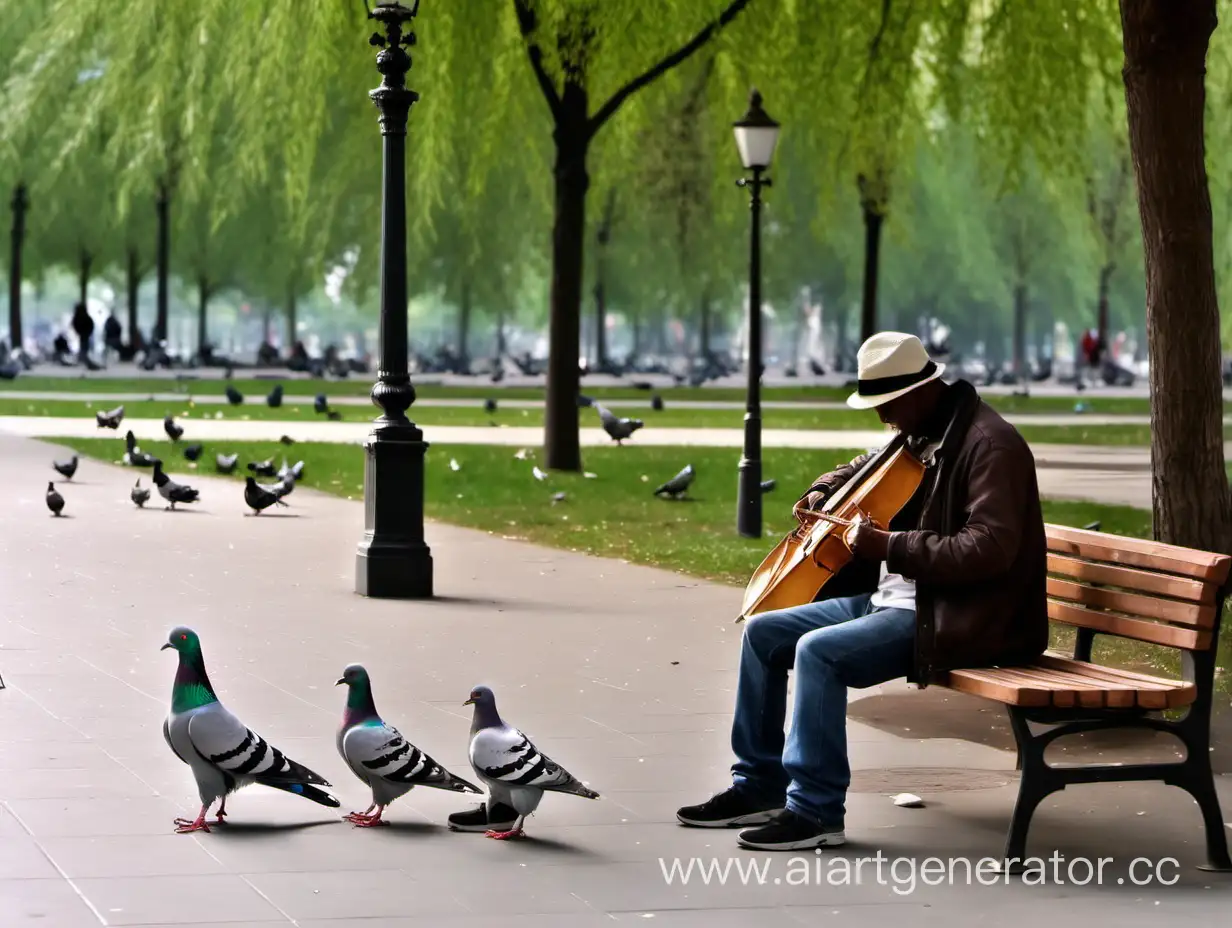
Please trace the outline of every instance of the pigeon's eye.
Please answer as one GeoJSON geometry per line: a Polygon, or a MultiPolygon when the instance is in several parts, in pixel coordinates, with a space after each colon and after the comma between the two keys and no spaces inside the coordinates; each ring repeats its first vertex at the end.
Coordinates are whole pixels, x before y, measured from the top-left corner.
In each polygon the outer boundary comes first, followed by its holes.
{"type": "Polygon", "coordinates": [[[187,635],[185,634],[181,634],[180,638],[183,642],[187,640],[187,635]]]}

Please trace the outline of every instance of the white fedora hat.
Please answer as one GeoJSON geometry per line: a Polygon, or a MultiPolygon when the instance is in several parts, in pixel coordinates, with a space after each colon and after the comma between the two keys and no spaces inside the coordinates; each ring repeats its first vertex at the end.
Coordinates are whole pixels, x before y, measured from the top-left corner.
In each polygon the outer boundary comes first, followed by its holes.
{"type": "Polygon", "coordinates": [[[847,405],[856,409],[871,409],[902,396],[921,385],[940,377],[945,366],[932,361],[919,338],[913,335],[896,332],[882,332],[871,337],[860,347],[857,358],[857,392],[848,397],[847,405]]]}

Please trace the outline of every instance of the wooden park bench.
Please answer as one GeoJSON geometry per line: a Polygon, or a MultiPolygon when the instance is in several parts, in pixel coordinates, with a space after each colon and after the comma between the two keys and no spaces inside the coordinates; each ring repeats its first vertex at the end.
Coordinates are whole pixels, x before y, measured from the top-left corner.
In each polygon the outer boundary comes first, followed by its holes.
{"type": "Polygon", "coordinates": [[[1217,640],[1232,557],[1192,549],[1050,524],[1048,528],[1048,610],[1051,621],[1077,628],[1073,657],[1048,651],[1030,666],[971,669],[950,672],[941,685],[1006,704],[1018,748],[1020,787],[1006,842],[1005,860],[1024,861],[1027,832],[1035,809],[1045,797],[1072,784],[1159,780],[1190,792],[1201,808],[1206,834],[1208,869],[1232,870],[1210,758],[1210,733],[1217,640]],[[1176,762],[1053,766],[1043,760],[1046,747],[1061,736],[1117,728],[1135,728],[1166,732],[1183,742],[1186,758],[1176,762]],[[1098,633],[1179,649],[1183,665],[1179,681],[1092,663],[1092,642],[1098,633]],[[1181,718],[1165,717],[1163,710],[1185,710],[1181,718]]]}

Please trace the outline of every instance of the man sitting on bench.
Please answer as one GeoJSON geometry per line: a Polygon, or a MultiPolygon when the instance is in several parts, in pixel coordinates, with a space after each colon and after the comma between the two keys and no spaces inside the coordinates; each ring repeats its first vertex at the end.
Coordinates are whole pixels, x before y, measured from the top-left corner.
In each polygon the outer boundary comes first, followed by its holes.
{"type": "MultiPolygon", "coordinates": [[[[904,676],[923,686],[950,669],[1030,662],[1047,648],[1046,542],[1033,457],[1024,439],[963,380],[948,386],[917,337],[893,332],[874,335],[858,351],[858,391],[847,400],[851,408],[876,410],[882,421],[898,430],[927,469],[918,491],[886,530],[860,521],[852,534],[854,561],[823,587],[821,601],[753,616],[744,629],[732,735],[733,785],[700,805],[681,808],[676,815],[682,824],[701,827],[758,826],[740,832],[740,845],[765,851],[806,849],[844,844],[845,797],[850,780],[846,738],[847,687],[865,688],[904,676]],[[796,668],[792,726],[784,738],[788,669],[796,668]]],[[[817,479],[794,508],[800,521],[871,459],[867,454],[817,479]]]]}

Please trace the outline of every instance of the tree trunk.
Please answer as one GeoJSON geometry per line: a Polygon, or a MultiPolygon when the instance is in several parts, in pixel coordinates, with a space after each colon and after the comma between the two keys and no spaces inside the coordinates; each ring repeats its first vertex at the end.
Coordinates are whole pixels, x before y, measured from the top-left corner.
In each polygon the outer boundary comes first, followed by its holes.
{"type": "Polygon", "coordinates": [[[506,352],[505,337],[505,308],[502,301],[498,310],[496,326],[496,349],[495,353],[497,359],[503,358],[506,352]]]}
{"type": "Polygon", "coordinates": [[[127,334],[130,347],[135,347],[138,329],[138,291],[140,283],[139,255],[135,247],[129,246],[127,254],[126,283],[127,309],[127,334]]]}
{"type": "Polygon", "coordinates": [[[159,187],[159,194],[156,204],[158,225],[157,236],[157,308],[156,321],[152,342],[157,343],[167,338],[169,287],[169,250],[170,246],[169,215],[170,192],[166,181],[161,181],[159,187]]]}
{"type": "Polygon", "coordinates": [[[1215,0],[1121,0],[1128,124],[1137,185],[1145,255],[1147,324],[1150,362],[1151,430],[1154,534],[1161,541],[1218,552],[1232,552],[1232,517],[1223,448],[1220,320],[1216,296],[1212,236],[1212,216],[1204,152],[1205,61],[1209,40],[1217,22],[1215,0]]]}
{"type": "Polygon", "coordinates": [[[210,294],[210,287],[208,281],[204,278],[200,278],[198,282],[199,294],[197,343],[197,350],[199,357],[204,355],[208,342],[208,329],[207,325],[208,305],[210,294]]]}
{"type": "Polygon", "coordinates": [[[297,295],[293,286],[288,292],[286,310],[287,344],[284,346],[288,353],[294,350],[294,346],[298,340],[297,335],[297,295]]]}
{"type": "Polygon", "coordinates": [[[83,248],[80,250],[79,281],[79,301],[83,306],[87,306],[88,287],[91,276],[91,271],[93,260],[91,253],[83,248]]]}
{"type": "Polygon", "coordinates": [[[703,289],[700,301],[700,326],[699,343],[700,353],[704,363],[708,365],[711,354],[711,303],[709,289],[703,289]]]}
{"type": "Polygon", "coordinates": [[[1105,265],[1100,269],[1098,289],[1097,316],[1097,334],[1101,350],[1101,357],[1105,356],[1108,344],[1109,302],[1110,281],[1116,266],[1110,263],[1105,265]]]}
{"type": "Polygon", "coordinates": [[[640,313],[632,316],[632,336],[631,357],[636,358],[641,355],[642,347],[642,318],[640,313]]]}
{"type": "Polygon", "coordinates": [[[877,291],[879,267],[879,255],[881,232],[884,220],[884,212],[871,197],[863,197],[861,205],[866,232],[865,239],[865,256],[861,321],[861,344],[877,332],[877,291]]]}
{"type": "Polygon", "coordinates": [[[587,98],[584,89],[568,84],[562,102],[562,115],[555,126],[556,158],[554,169],[555,200],[552,245],[552,272],[550,296],[549,347],[545,417],[545,465],[552,470],[581,471],[580,442],[578,420],[580,313],[583,277],[586,195],[589,183],[586,161],[589,138],[587,124],[587,98]]]}
{"type": "Polygon", "coordinates": [[[468,348],[471,311],[471,289],[469,280],[461,284],[460,300],[458,310],[458,330],[457,334],[458,348],[457,362],[458,368],[458,373],[465,374],[469,373],[470,367],[468,348]]]}
{"type": "Polygon", "coordinates": [[[1013,293],[1013,369],[1015,376],[1020,382],[1026,380],[1026,367],[1025,350],[1028,308],[1028,290],[1025,282],[1021,281],[1015,285],[1013,293]]]}
{"type": "Polygon", "coordinates": [[[594,288],[595,308],[595,329],[596,369],[602,371],[607,363],[606,340],[606,296],[605,285],[602,275],[602,263],[600,267],[594,288]]]}
{"type": "Polygon", "coordinates": [[[29,204],[25,184],[19,184],[15,189],[12,203],[11,252],[9,272],[9,298],[10,350],[19,351],[23,349],[24,338],[21,305],[22,261],[25,231],[25,216],[29,204]]]}

